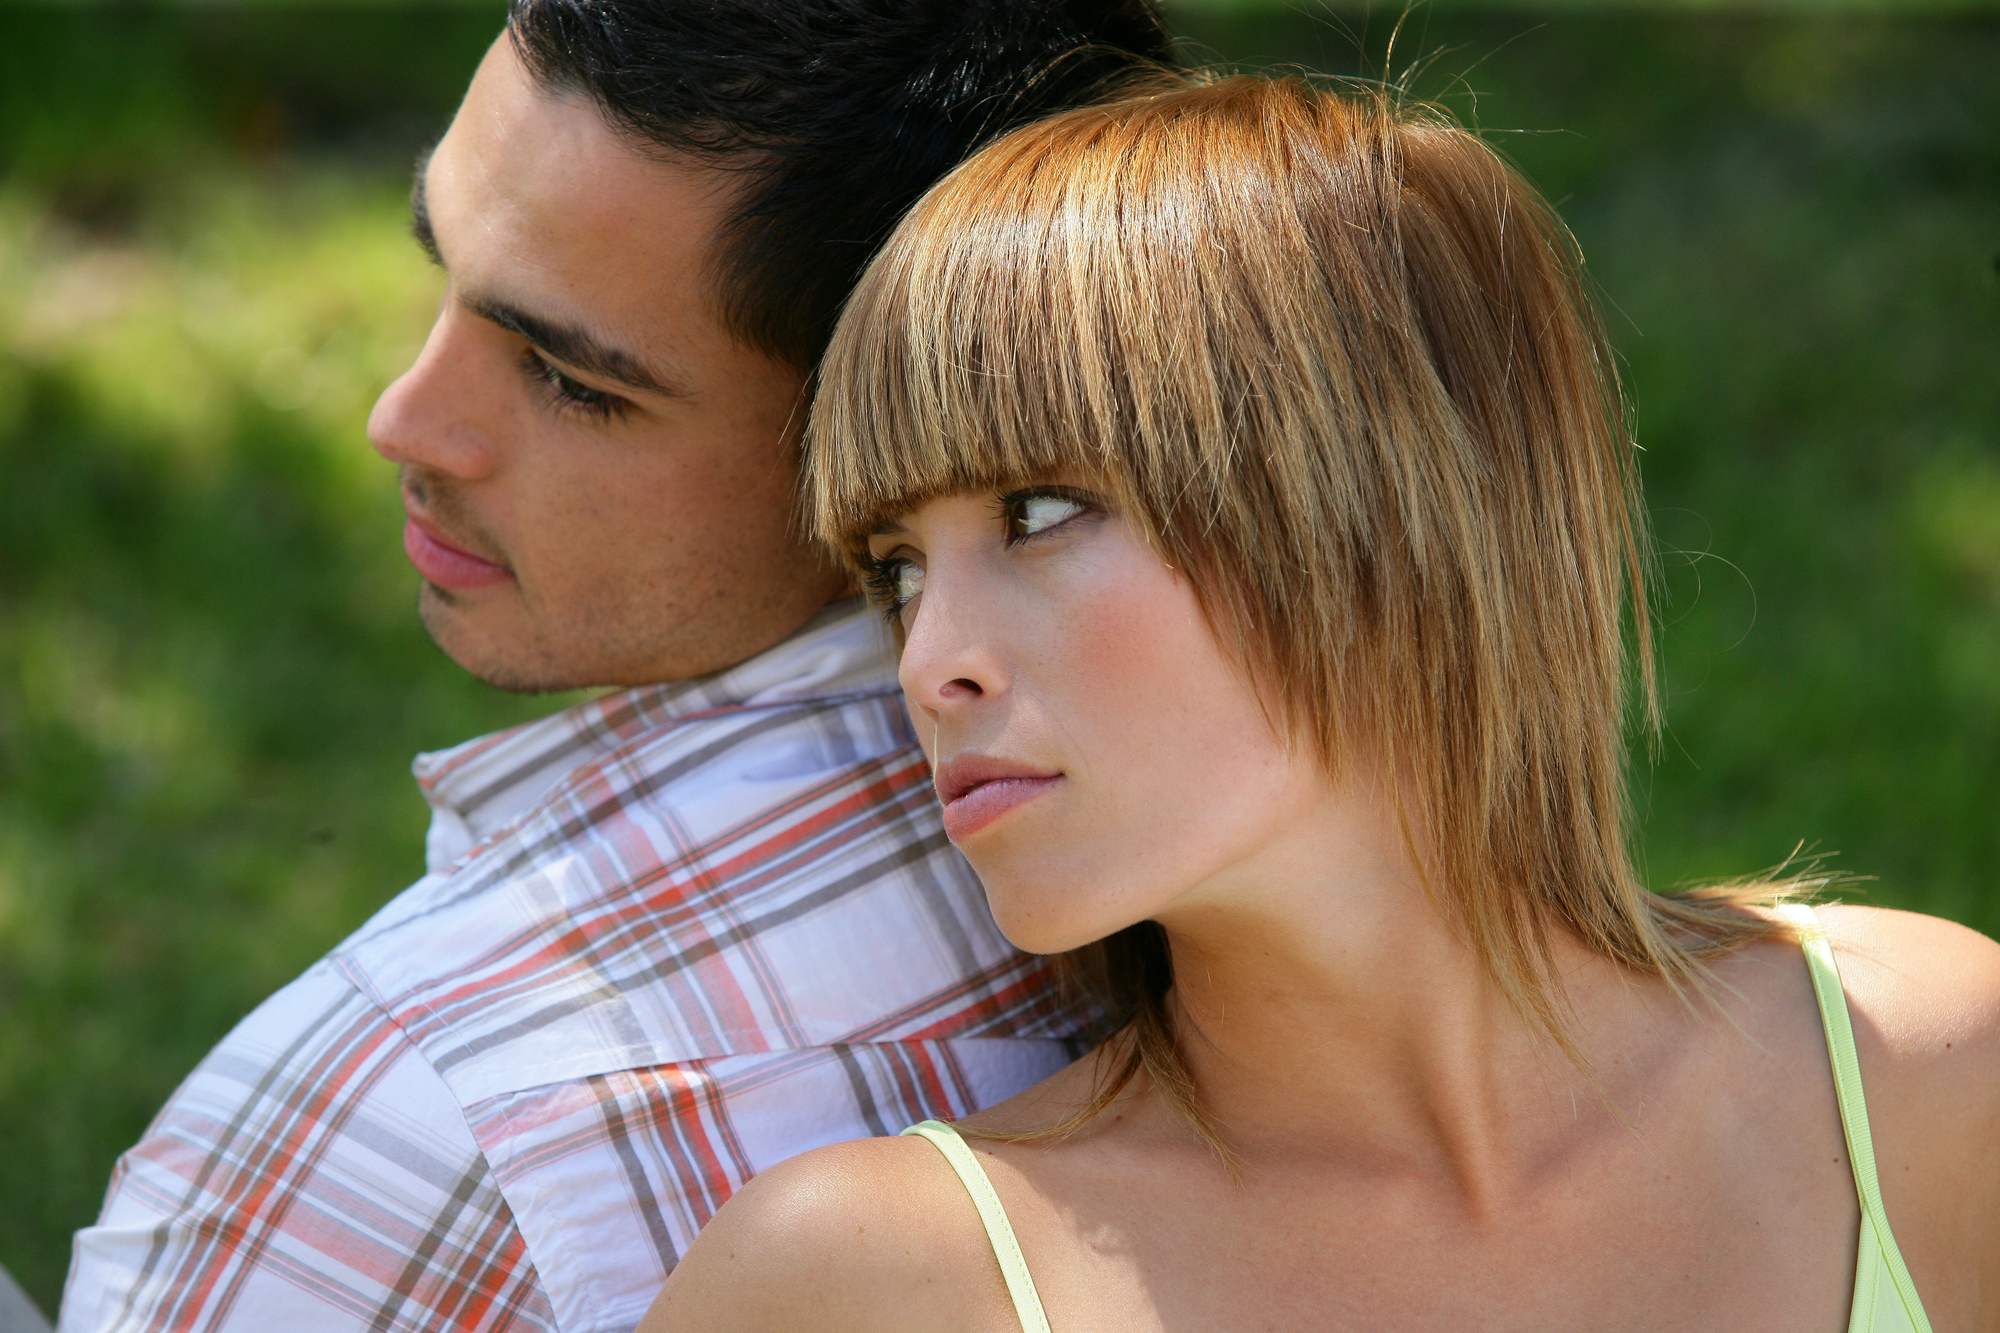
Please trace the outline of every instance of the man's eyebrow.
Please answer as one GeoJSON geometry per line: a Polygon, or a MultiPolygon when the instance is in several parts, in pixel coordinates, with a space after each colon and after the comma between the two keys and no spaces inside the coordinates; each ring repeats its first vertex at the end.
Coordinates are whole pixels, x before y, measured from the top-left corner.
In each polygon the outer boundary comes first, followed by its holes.
{"type": "MultiPolygon", "coordinates": [[[[592,375],[631,388],[670,397],[688,397],[689,391],[649,368],[642,358],[609,344],[584,329],[542,318],[500,300],[461,294],[460,301],[470,312],[520,336],[554,359],[592,375]]],[[[411,193],[411,234],[433,264],[445,267],[429,214],[426,178],[430,155],[427,151],[418,161],[411,193]]]]}
{"type": "Polygon", "coordinates": [[[419,158],[411,192],[411,234],[431,262],[439,268],[445,267],[433,230],[427,203],[426,173],[430,155],[428,151],[419,158]]]}
{"type": "Polygon", "coordinates": [[[642,358],[607,343],[582,328],[545,319],[498,300],[473,294],[460,294],[459,301],[470,312],[523,338],[553,359],[591,375],[627,387],[664,396],[682,398],[690,396],[690,391],[650,368],[642,358]]]}

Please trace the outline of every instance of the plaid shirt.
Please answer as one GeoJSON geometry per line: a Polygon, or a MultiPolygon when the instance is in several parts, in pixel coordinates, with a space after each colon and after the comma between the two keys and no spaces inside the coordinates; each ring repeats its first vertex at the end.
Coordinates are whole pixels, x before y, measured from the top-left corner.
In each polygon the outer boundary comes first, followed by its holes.
{"type": "Polygon", "coordinates": [[[99,1224],[78,1233],[61,1330],[629,1330],[698,1228],[753,1173],[811,1147],[970,1111],[1046,1077],[1072,1056],[1091,1015],[1057,1006],[1045,966],[1013,950],[992,924],[976,881],[948,843],[873,618],[844,603],[771,651],[711,679],[624,691],[416,762],[433,812],[428,874],[320,963],[253,1012],[190,1076],[116,1170],[99,1224]]]}

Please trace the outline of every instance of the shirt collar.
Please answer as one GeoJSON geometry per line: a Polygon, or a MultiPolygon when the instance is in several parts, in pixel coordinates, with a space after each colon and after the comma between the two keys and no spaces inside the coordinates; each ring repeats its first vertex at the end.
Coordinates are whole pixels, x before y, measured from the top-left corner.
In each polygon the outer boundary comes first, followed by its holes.
{"type": "Polygon", "coordinates": [[[896,690],[895,662],[885,629],[861,598],[832,603],[791,636],[754,657],[706,677],[618,689],[538,720],[415,757],[413,772],[434,816],[426,853],[430,871],[437,874],[526,812],[558,781],[584,763],[647,732],[701,714],[896,690]]]}

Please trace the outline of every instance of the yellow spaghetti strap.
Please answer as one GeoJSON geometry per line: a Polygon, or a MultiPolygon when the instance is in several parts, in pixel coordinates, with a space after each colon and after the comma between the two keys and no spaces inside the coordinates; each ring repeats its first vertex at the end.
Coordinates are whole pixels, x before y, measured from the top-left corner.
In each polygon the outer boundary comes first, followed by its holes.
{"type": "Polygon", "coordinates": [[[1932,1333],[1930,1325],[1891,1230],[1883,1204],[1855,1042],[1838,966],[1823,928],[1810,904],[1785,904],[1777,910],[1800,934],[1823,1023],[1841,1118],[1861,1206],[1862,1216],[1849,1333],[1932,1333]]]}
{"type": "Polygon", "coordinates": [[[923,1137],[939,1149],[968,1191],[977,1210],[1006,1283],[1023,1333],[1051,1333],[1045,1313],[1005,1210],[976,1155],[952,1126],[936,1120],[928,1120],[904,1129],[901,1134],[923,1137]]]}

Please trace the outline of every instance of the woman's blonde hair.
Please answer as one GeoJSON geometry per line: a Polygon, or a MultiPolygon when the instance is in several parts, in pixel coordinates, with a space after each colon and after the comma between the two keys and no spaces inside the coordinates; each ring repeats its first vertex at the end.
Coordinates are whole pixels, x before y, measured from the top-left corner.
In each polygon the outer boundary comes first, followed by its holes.
{"type": "MultiPolygon", "coordinates": [[[[1289,732],[1314,746],[1332,774],[1355,752],[1411,779],[1402,814],[1430,883],[1513,1004],[1574,1056],[1550,943],[1556,929],[1630,968],[1703,990],[1707,959],[1779,929],[1747,906],[1811,887],[1815,880],[1769,878],[1660,896],[1645,889],[1631,863],[1626,728],[1658,725],[1646,591],[1651,560],[1615,368],[1583,285],[1573,239],[1532,187],[1477,135],[1385,91],[1337,92],[1297,78],[1161,74],[1140,92],[1026,127],[988,147],[931,190],[895,232],[854,293],[823,364],[809,435],[808,505],[819,532],[861,562],[870,529],[932,497],[1071,475],[1099,484],[1198,593],[1219,636],[1278,697],[1289,732]]],[[[1139,1068],[1202,1123],[1178,1058],[1165,997],[1172,975],[1157,928],[1135,928],[1082,958],[1136,1038],[1101,1107],[1139,1068]]]]}

